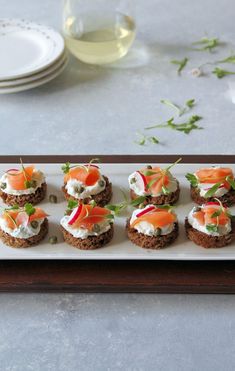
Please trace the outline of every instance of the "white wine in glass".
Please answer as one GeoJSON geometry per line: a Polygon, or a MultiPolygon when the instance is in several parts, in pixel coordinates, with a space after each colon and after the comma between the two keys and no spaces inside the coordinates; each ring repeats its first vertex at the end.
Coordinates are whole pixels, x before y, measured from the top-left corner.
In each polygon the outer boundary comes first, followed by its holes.
{"type": "Polygon", "coordinates": [[[67,47],[78,59],[86,63],[95,64],[102,64],[114,62],[126,55],[132,44],[135,38],[136,29],[134,19],[127,13],[121,12],[128,8],[116,6],[121,2],[114,0],[64,0],[63,23],[63,31],[67,47]]]}

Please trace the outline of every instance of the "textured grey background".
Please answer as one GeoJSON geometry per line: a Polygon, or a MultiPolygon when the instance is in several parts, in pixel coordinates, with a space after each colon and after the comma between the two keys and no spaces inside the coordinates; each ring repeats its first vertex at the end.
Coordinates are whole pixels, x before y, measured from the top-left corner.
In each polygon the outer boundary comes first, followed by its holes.
{"type": "MultiPolygon", "coordinates": [[[[81,154],[104,153],[234,153],[234,105],[227,95],[230,78],[217,80],[214,76],[194,79],[186,71],[180,79],[176,76],[174,66],[169,65],[169,59],[187,56],[193,58],[189,70],[211,56],[190,52],[187,48],[191,42],[201,37],[205,31],[212,36],[217,35],[229,42],[234,42],[234,2],[230,0],[176,0],[137,0],[138,39],[131,52],[124,60],[107,68],[89,67],[72,60],[64,73],[52,83],[32,91],[8,96],[0,96],[1,141],[0,154],[81,154]],[[188,137],[176,132],[157,131],[165,145],[140,147],[133,143],[134,134],[144,126],[169,118],[172,112],[158,103],[161,98],[168,98],[180,103],[189,98],[195,98],[199,101],[195,112],[203,116],[204,131],[191,133],[188,137]]],[[[18,371],[129,370],[198,371],[232,371],[235,367],[235,331],[234,296],[146,295],[18,295],[5,294],[0,296],[0,370],[18,371]]],[[[61,9],[59,0],[0,0],[1,17],[22,17],[45,23],[60,28],[61,9]]],[[[228,54],[223,47],[218,58],[228,54]]]]}

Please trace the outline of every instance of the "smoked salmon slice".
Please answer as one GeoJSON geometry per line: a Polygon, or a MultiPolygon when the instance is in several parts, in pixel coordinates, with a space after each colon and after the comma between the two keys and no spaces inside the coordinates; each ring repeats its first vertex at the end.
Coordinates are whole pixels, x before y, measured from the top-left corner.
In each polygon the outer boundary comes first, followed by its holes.
{"type": "Polygon", "coordinates": [[[100,223],[104,221],[107,215],[111,214],[111,212],[107,209],[100,207],[96,206],[94,207],[91,205],[81,205],[83,206],[79,215],[76,221],[72,224],[72,228],[79,228],[81,227],[85,229],[91,230],[94,225],[100,223]]]}
{"type": "Polygon", "coordinates": [[[223,182],[223,180],[230,189],[230,185],[226,182],[226,177],[228,176],[234,177],[232,170],[229,168],[204,168],[199,170],[195,173],[197,178],[198,178],[200,183],[216,183],[223,182]]]}
{"type": "Polygon", "coordinates": [[[147,222],[151,224],[156,228],[161,228],[166,226],[176,221],[176,216],[172,213],[162,209],[156,209],[153,211],[148,213],[141,216],[136,219],[131,223],[131,227],[133,228],[138,224],[141,222],[147,222]]]}
{"type": "MultiPolygon", "coordinates": [[[[27,215],[24,209],[18,209],[16,210],[10,210],[4,211],[3,215],[2,216],[6,222],[8,227],[11,229],[14,229],[19,226],[25,221],[25,218],[21,218],[17,217],[21,214],[23,215],[23,214],[27,215]]],[[[30,223],[34,220],[42,219],[47,217],[48,215],[43,210],[39,208],[35,208],[35,213],[29,216],[28,217],[28,222],[30,223]]]]}
{"type": "Polygon", "coordinates": [[[67,183],[69,179],[77,179],[77,180],[82,182],[83,183],[87,186],[91,186],[95,184],[99,179],[100,178],[100,174],[99,169],[95,166],[90,165],[92,166],[79,167],[71,168],[68,173],[64,176],[64,182],[67,183]]]}
{"type": "Polygon", "coordinates": [[[13,169],[8,171],[7,174],[7,178],[10,185],[14,190],[23,190],[27,189],[26,181],[31,181],[32,179],[33,173],[35,168],[33,167],[35,166],[29,166],[24,168],[24,172],[23,170],[17,170],[13,169]]]}
{"type": "Polygon", "coordinates": [[[200,225],[206,225],[210,224],[221,225],[225,225],[227,224],[229,220],[229,216],[227,215],[226,210],[222,210],[219,204],[218,206],[215,205],[213,206],[206,206],[201,209],[201,211],[195,212],[193,213],[193,217],[196,218],[200,225]],[[220,215],[219,215],[216,217],[212,217],[213,214],[217,211],[221,210],[220,215]]]}
{"type": "Polygon", "coordinates": [[[144,169],[141,170],[141,173],[145,176],[145,177],[147,184],[151,184],[150,185],[148,188],[148,189],[151,193],[156,194],[161,193],[162,189],[163,186],[167,186],[169,183],[169,178],[162,169],[158,167],[153,167],[155,168],[149,169],[149,171],[150,172],[155,174],[148,175],[144,175],[145,174],[148,170],[144,169]],[[155,182],[153,181],[156,180],[155,182]]]}

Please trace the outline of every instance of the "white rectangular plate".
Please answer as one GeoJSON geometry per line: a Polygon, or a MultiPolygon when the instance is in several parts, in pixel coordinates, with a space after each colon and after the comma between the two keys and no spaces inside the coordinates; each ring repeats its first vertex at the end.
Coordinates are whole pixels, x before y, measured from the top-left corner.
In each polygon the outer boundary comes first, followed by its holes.
{"type": "MultiPolygon", "coordinates": [[[[36,167],[45,172],[48,186],[47,199],[39,205],[50,215],[49,220],[49,236],[55,235],[59,238],[57,245],[50,245],[47,237],[40,245],[26,249],[15,249],[7,246],[0,242],[0,260],[9,259],[25,260],[26,259],[82,259],[89,260],[118,259],[127,260],[131,259],[138,260],[235,260],[235,243],[220,249],[205,249],[194,244],[186,238],[184,228],[184,220],[194,203],[190,200],[189,185],[185,177],[186,172],[193,172],[197,169],[212,164],[179,164],[172,169],[172,173],[176,176],[180,183],[181,193],[180,199],[175,209],[178,216],[180,227],[180,232],[177,241],[167,248],[160,250],[146,250],[134,245],[127,239],[125,231],[125,225],[126,219],[130,214],[131,210],[121,217],[115,219],[114,229],[115,233],[113,240],[105,247],[92,251],[81,251],[66,244],[63,240],[60,229],[60,220],[63,215],[66,208],[66,204],[61,189],[63,181],[63,176],[60,164],[37,164],[36,167]],[[58,204],[49,204],[48,199],[49,194],[55,194],[58,198],[58,204]]],[[[143,164],[100,164],[102,173],[108,176],[113,185],[113,196],[112,203],[120,202],[124,199],[121,190],[122,187],[128,195],[128,175],[137,169],[143,167],[143,164]]],[[[0,164],[0,174],[8,169],[19,166],[15,164],[0,164]]],[[[165,167],[169,164],[156,164],[165,167]]],[[[226,166],[231,167],[231,165],[221,164],[221,166],[226,166]]],[[[235,208],[231,208],[234,214],[235,208]]]]}

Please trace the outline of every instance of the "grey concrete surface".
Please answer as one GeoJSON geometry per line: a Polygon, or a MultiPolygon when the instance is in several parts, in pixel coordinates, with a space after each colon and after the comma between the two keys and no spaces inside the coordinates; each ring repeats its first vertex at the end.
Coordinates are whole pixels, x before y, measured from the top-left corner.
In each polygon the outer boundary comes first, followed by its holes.
{"type": "MultiPolygon", "coordinates": [[[[234,153],[234,106],[228,94],[229,83],[233,83],[233,76],[218,81],[214,76],[195,79],[186,71],[179,78],[169,60],[186,56],[192,58],[187,71],[208,59],[226,56],[234,39],[234,2],[230,0],[217,1],[209,0],[144,0],[136,0],[136,15],[138,27],[137,41],[129,55],[121,61],[107,68],[87,66],[72,59],[64,73],[54,81],[42,87],[28,92],[0,97],[1,154],[54,154],[127,153],[234,153]],[[163,98],[171,99],[180,104],[186,99],[195,98],[198,102],[194,112],[204,117],[202,124],[204,131],[193,132],[189,136],[165,130],[155,131],[164,144],[141,147],[133,143],[135,132],[150,124],[169,118],[172,112],[158,102],[163,98]],[[205,31],[230,43],[216,55],[200,54],[188,50],[191,42],[203,36],[205,31]]],[[[104,371],[109,370],[152,371],[233,371],[235,367],[235,331],[234,296],[146,295],[24,295],[0,294],[0,371],[72,371],[79,370],[104,371]]],[[[0,16],[27,18],[60,28],[61,10],[59,0],[0,0],[0,16]]]]}

